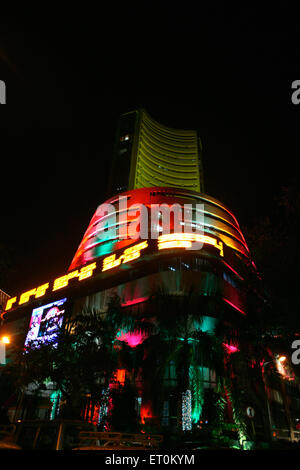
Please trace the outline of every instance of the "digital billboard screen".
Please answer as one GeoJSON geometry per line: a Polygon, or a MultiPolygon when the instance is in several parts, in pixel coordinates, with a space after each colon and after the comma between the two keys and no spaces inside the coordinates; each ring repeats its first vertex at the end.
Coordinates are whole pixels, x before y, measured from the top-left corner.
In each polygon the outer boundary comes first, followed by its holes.
{"type": "Polygon", "coordinates": [[[40,343],[43,344],[51,342],[54,347],[57,343],[52,342],[57,336],[59,330],[62,325],[65,309],[65,303],[67,299],[63,297],[63,299],[55,301],[46,305],[33,309],[30,322],[29,328],[25,342],[25,347],[29,347],[32,342],[35,342],[35,345],[40,343]]]}

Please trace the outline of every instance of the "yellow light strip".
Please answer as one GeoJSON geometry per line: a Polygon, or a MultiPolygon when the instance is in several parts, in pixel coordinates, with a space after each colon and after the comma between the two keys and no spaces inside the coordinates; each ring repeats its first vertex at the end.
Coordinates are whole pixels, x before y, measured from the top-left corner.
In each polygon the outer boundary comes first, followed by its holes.
{"type": "Polygon", "coordinates": [[[37,298],[42,297],[45,293],[49,286],[49,283],[45,283],[47,284],[44,284],[38,287],[36,290],[35,298],[37,298]]]}
{"type": "Polygon", "coordinates": [[[69,282],[69,280],[73,278],[78,277],[79,282],[80,281],[87,278],[92,276],[93,272],[93,271],[96,267],[96,263],[95,262],[93,263],[88,265],[81,268],[79,272],[76,270],[69,273],[54,280],[54,283],[52,291],[55,291],[62,288],[67,286],[69,282]]]}
{"type": "Polygon", "coordinates": [[[29,299],[31,296],[36,294],[36,288],[34,288],[22,294],[21,294],[19,302],[19,306],[20,305],[29,301],[29,299]]]}
{"type": "Polygon", "coordinates": [[[78,271],[75,271],[60,277],[54,280],[54,283],[52,291],[56,291],[57,290],[65,287],[68,285],[69,279],[73,278],[77,276],[78,276],[78,271]]]}
{"type": "MultiPolygon", "coordinates": [[[[49,282],[38,287],[25,292],[21,294],[19,302],[19,305],[21,305],[29,301],[30,297],[34,295],[36,299],[37,298],[42,297],[45,293],[49,286],[49,282]]],[[[9,299],[12,300],[14,299],[9,299]]]]}
{"type": "Polygon", "coordinates": [[[78,277],[79,281],[83,280],[92,276],[93,274],[94,269],[96,269],[96,264],[95,262],[81,268],[80,272],[78,277]]]}
{"type": "Polygon", "coordinates": [[[117,260],[116,255],[112,255],[107,257],[103,259],[102,271],[106,271],[120,265],[122,263],[124,264],[140,257],[140,252],[147,247],[148,247],[148,243],[149,242],[145,241],[140,243],[126,249],[124,251],[117,260]]]}
{"type": "Polygon", "coordinates": [[[217,248],[220,252],[220,256],[224,256],[223,247],[223,243],[215,238],[200,234],[194,233],[174,233],[162,235],[158,237],[158,250],[183,247],[186,248],[191,248],[193,242],[198,242],[211,245],[217,248]]]}
{"type": "Polygon", "coordinates": [[[149,242],[145,241],[138,244],[128,248],[124,250],[123,259],[123,263],[126,263],[139,257],[140,257],[140,251],[148,247],[148,243],[149,242]]]}
{"type": "MultiPolygon", "coordinates": [[[[220,256],[224,256],[223,249],[223,243],[215,238],[195,233],[174,233],[162,235],[158,237],[158,249],[185,248],[193,248],[193,242],[200,242],[205,244],[209,244],[217,248],[220,252],[220,256]]],[[[117,260],[116,254],[111,255],[103,259],[102,270],[103,272],[141,257],[141,251],[148,247],[148,242],[144,241],[125,249],[117,260]]],[[[92,276],[97,266],[96,261],[91,264],[84,266],[79,270],[75,270],[54,280],[53,283],[52,292],[68,286],[70,279],[76,278],[81,281],[92,276]]],[[[22,305],[30,301],[30,298],[34,296],[36,299],[44,296],[49,286],[49,282],[25,292],[20,295],[18,304],[22,305]]],[[[9,298],[6,304],[6,311],[10,310],[17,301],[17,297],[9,298]]]]}
{"type": "Polygon", "coordinates": [[[162,242],[158,244],[158,248],[159,250],[163,249],[174,248],[190,248],[192,247],[192,243],[191,241],[183,240],[172,240],[170,241],[162,242]]]}
{"type": "Polygon", "coordinates": [[[115,254],[104,258],[103,263],[102,271],[105,271],[113,268],[120,265],[122,260],[121,258],[117,259],[115,254]]]}
{"type": "Polygon", "coordinates": [[[11,298],[7,301],[6,306],[6,310],[8,310],[12,308],[13,302],[14,304],[17,300],[17,297],[12,297],[14,298],[11,298]]]}
{"type": "MultiPolygon", "coordinates": [[[[147,241],[144,241],[124,250],[124,251],[117,260],[115,254],[108,257],[104,258],[102,271],[108,270],[121,264],[127,263],[140,257],[140,252],[149,245],[147,241]]],[[[94,274],[94,271],[97,267],[97,262],[90,263],[92,264],[84,266],[79,270],[75,270],[57,278],[53,282],[52,291],[54,292],[68,286],[70,279],[76,278],[81,281],[90,277],[94,274]]],[[[31,297],[39,298],[45,295],[46,292],[49,287],[49,282],[25,292],[20,295],[18,304],[22,305],[30,301],[31,297]]],[[[17,301],[17,297],[9,298],[6,304],[6,311],[10,310],[17,301]]]]}

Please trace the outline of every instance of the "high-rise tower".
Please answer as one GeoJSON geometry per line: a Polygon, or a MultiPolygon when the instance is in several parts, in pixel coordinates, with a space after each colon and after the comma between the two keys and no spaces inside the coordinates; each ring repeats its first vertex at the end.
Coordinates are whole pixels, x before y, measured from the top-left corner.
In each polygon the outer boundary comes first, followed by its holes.
{"type": "Polygon", "coordinates": [[[143,108],[124,114],[120,117],[115,142],[111,176],[108,191],[109,195],[124,191],[146,187],[162,186],[186,189],[204,193],[203,175],[201,155],[202,149],[201,142],[196,130],[184,130],[171,128],[156,122],[143,108]]]}

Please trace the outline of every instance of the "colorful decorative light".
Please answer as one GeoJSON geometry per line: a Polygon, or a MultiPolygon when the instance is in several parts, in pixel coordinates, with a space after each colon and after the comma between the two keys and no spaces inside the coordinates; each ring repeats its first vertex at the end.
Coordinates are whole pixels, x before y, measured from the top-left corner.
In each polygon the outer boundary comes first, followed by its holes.
{"type": "Polygon", "coordinates": [[[124,384],[125,383],[125,379],[126,371],[125,369],[117,369],[116,376],[116,381],[120,383],[120,384],[124,384]]]}
{"type": "Polygon", "coordinates": [[[108,426],[107,422],[105,425],[105,421],[107,417],[109,409],[111,410],[112,408],[112,400],[109,395],[110,395],[111,384],[109,386],[103,389],[102,392],[102,397],[100,403],[99,415],[97,424],[102,427],[102,429],[108,430],[108,426]]]}
{"type": "Polygon", "coordinates": [[[99,403],[93,404],[91,400],[89,400],[86,406],[84,414],[84,419],[95,426],[99,425],[100,417],[101,406],[99,403]]]}
{"type": "Polygon", "coordinates": [[[133,332],[129,332],[119,331],[116,338],[118,341],[122,341],[126,342],[129,346],[133,348],[142,343],[147,337],[145,333],[140,330],[136,330],[133,332]]]}
{"type": "Polygon", "coordinates": [[[188,431],[192,430],[192,404],[191,389],[190,391],[189,389],[182,393],[182,430],[184,431],[188,431]]]}
{"type": "Polygon", "coordinates": [[[140,415],[142,424],[145,424],[145,419],[152,418],[152,412],[151,405],[148,403],[143,403],[141,404],[140,415]]]}
{"type": "Polygon", "coordinates": [[[124,251],[120,256],[119,258],[116,258],[116,254],[111,255],[103,259],[102,271],[105,271],[113,268],[120,265],[120,264],[124,264],[135,259],[139,258],[142,250],[148,247],[148,242],[144,241],[126,249],[124,251]]]}
{"type": "Polygon", "coordinates": [[[146,297],[133,298],[135,299],[129,300],[121,304],[122,307],[126,307],[135,305],[141,303],[142,303],[148,300],[149,298],[149,296],[144,296],[146,297]]]}
{"type": "Polygon", "coordinates": [[[93,272],[96,268],[96,264],[95,262],[81,268],[80,271],[76,270],[69,273],[59,278],[55,279],[53,287],[53,291],[60,289],[67,286],[69,282],[70,279],[77,277],[79,281],[91,277],[93,274],[93,272]]]}
{"type": "Polygon", "coordinates": [[[190,366],[189,372],[190,384],[192,396],[192,410],[191,415],[192,423],[198,423],[200,419],[202,412],[204,401],[203,377],[203,368],[198,366],[190,366]]]}
{"type": "Polygon", "coordinates": [[[50,396],[50,400],[52,404],[51,409],[50,416],[50,420],[54,420],[58,415],[60,406],[60,402],[62,394],[61,393],[58,389],[57,391],[54,391],[50,396]]]}
{"type": "Polygon", "coordinates": [[[14,298],[11,298],[7,301],[6,306],[6,310],[7,310],[11,309],[13,304],[17,301],[17,297],[12,297],[14,298]]]}
{"type": "MultiPolygon", "coordinates": [[[[76,270],[69,273],[54,280],[52,287],[52,291],[58,290],[68,286],[70,279],[76,278],[80,281],[88,278],[92,276],[97,266],[95,262],[88,265],[82,267],[80,270],[76,270]]],[[[35,288],[29,290],[25,292],[20,295],[18,304],[22,305],[30,301],[33,297],[37,299],[44,296],[50,284],[48,282],[35,288]]],[[[7,300],[5,311],[10,310],[17,301],[17,297],[13,297],[7,300]]],[[[5,313],[6,312],[2,312],[1,319],[5,313]]]]}
{"type": "Polygon", "coordinates": [[[223,343],[223,345],[228,353],[231,354],[239,351],[239,350],[236,346],[231,344],[223,343]]]}
{"type": "Polygon", "coordinates": [[[223,243],[215,238],[200,234],[194,233],[173,233],[169,234],[162,235],[158,237],[158,250],[173,248],[192,248],[193,242],[212,245],[217,248],[220,252],[220,256],[224,256],[223,249],[223,243]]]}
{"type": "Polygon", "coordinates": [[[244,315],[246,315],[246,314],[243,310],[233,303],[227,299],[223,297],[223,300],[227,303],[232,307],[234,308],[244,315]]]}

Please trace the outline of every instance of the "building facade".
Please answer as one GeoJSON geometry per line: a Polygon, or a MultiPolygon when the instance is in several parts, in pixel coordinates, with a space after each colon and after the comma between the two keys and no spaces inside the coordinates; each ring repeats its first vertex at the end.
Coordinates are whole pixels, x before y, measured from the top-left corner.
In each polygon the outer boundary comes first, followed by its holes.
{"type": "MultiPolygon", "coordinates": [[[[110,300],[117,297],[121,314],[132,319],[130,328],[120,328],[115,338],[115,347],[119,352],[118,366],[106,394],[113,393],[129,384],[135,403],[135,410],[142,427],[159,432],[197,432],[199,439],[207,433],[244,446],[247,441],[264,440],[280,435],[287,439],[297,439],[297,395],[299,387],[292,374],[285,371],[273,386],[271,370],[280,364],[275,357],[267,361],[267,355],[259,350],[253,331],[258,331],[264,307],[264,298],[260,278],[237,220],[233,213],[221,202],[203,192],[203,179],[199,139],[195,131],[176,131],[156,123],[143,109],[126,115],[119,127],[114,157],[118,168],[111,183],[115,193],[98,207],[66,272],[54,279],[43,281],[28,291],[9,298],[2,316],[4,333],[20,339],[28,347],[31,340],[50,338],[71,319],[94,312],[99,315],[110,316],[110,300]],[[286,388],[293,388],[293,406],[288,403],[286,388]],[[126,353],[131,361],[123,360],[126,353]]],[[[90,411],[88,397],[83,418],[91,420],[101,428],[107,426],[107,417],[112,410],[100,403],[90,411]]],[[[54,393],[57,409],[61,394],[49,387],[48,406],[44,405],[43,411],[50,419],[53,414],[54,393]]],[[[15,405],[10,408],[11,419],[26,419],[26,408],[15,405]]]]}
{"type": "Polygon", "coordinates": [[[157,122],[142,108],[125,114],[120,117],[114,145],[112,168],[108,193],[109,195],[133,189],[158,186],[175,187],[200,192],[204,192],[202,160],[202,144],[196,130],[181,130],[168,127],[157,122]]]}

